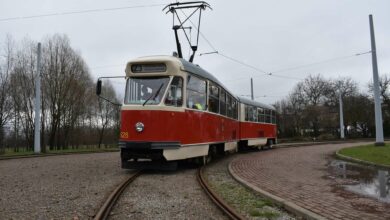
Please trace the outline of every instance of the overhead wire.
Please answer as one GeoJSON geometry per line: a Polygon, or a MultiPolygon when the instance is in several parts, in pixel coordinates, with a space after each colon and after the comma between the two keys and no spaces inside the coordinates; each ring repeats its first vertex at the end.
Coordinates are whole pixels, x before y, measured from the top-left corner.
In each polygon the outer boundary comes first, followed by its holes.
{"type": "Polygon", "coordinates": [[[46,14],[32,15],[26,16],[12,17],[4,18],[0,18],[0,22],[10,21],[15,20],[32,19],[35,18],[48,17],[57,16],[70,15],[79,14],[92,13],[99,12],[114,11],[132,9],[136,8],[140,8],[157,7],[163,6],[166,4],[151,4],[149,5],[137,5],[133,6],[115,7],[111,8],[91,9],[81,10],[65,12],[58,12],[46,14]]]}
{"type": "MultiPolygon", "coordinates": [[[[214,54],[214,53],[232,61],[257,71],[261,73],[266,76],[271,76],[281,78],[299,80],[303,80],[300,78],[294,77],[276,74],[274,73],[287,72],[285,71],[295,70],[307,67],[324,63],[333,62],[339,60],[345,59],[370,53],[372,52],[370,51],[356,54],[352,55],[334,58],[318,62],[287,68],[274,71],[270,72],[265,71],[255,66],[251,65],[232,57],[222,53],[217,50],[214,46],[200,30],[198,30],[198,33],[215,52],[204,53],[199,55],[214,54]]],[[[0,22],[16,20],[29,19],[44,17],[58,16],[78,14],[92,13],[99,12],[112,11],[132,9],[136,8],[140,8],[155,7],[163,6],[166,4],[151,4],[149,5],[143,5],[129,6],[109,8],[93,9],[82,10],[65,12],[59,12],[47,14],[34,15],[26,16],[14,17],[4,18],[0,18],[0,22]]],[[[104,68],[118,66],[120,65],[109,65],[105,66],[92,67],[91,69],[104,68]]],[[[197,26],[193,23],[191,19],[188,19],[193,26],[197,29],[197,26]]],[[[180,10],[185,16],[187,16],[184,11],[180,10]]]]}
{"type": "Polygon", "coordinates": [[[305,68],[311,66],[325,63],[332,62],[336,61],[350,58],[366,54],[371,53],[371,51],[370,51],[366,52],[358,53],[351,55],[338,57],[321,61],[308,64],[302,65],[297,66],[283,69],[277,70],[278,71],[273,71],[271,72],[272,74],[282,72],[299,69],[305,68]]]}
{"type": "MultiPolygon", "coordinates": [[[[201,53],[199,56],[211,54],[216,54],[221,56],[232,61],[255,70],[263,74],[264,75],[280,78],[298,80],[304,80],[301,78],[288,76],[284,75],[276,74],[275,73],[285,72],[286,71],[299,69],[307,67],[324,63],[331,62],[335,61],[349,58],[366,54],[371,53],[371,51],[353,54],[353,55],[346,56],[334,58],[322,61],[309,64],[302,65],[284,69],[279,70],[270,72],[265,71],[259,68],[229,56],[218,51],[211,43],[201,31],[199,31],[199,32],[202,37],[213,50],[213,52],[201,53]]],[[[197,28],[195,24],[189,19],[190,22],[197,28]]],[[[235,80],[240,80],[245,78],[243,77],[239,78],[235,80]]],[[[183,11],[182,13],[186,16],[186,15],[183,11]]]]}
{"type": "MultiPolygon", "coordinates": [[[[206,37],[200,30],[198,30],[198,34],[202,35],[201,36],[214,51],[213,52],[203,53],[198,55],[200,56],[210,54],[216,54],[221,56],[232,61],[248,67],[253,69],[264,74],[265,75],[273,76],[277,77],[288,78],[292,79],[292,77],[291,77],[276,75],[269,74],[269,73],[261,69],[251,65],[245,63],[239,60],[221,53],[216,49],[206,37]]],[[[191,19],[189,19],[190,23],[197,29],[197,26],[193,23],[191,19]]],[[[182,13],[186,16],[187,16],[184,11],[181,10],[182,13]]]]}
{"type": "MultiPolygon", "coordinates": [[[[198,32],[201,36],[214,51],[213,52],[203,53],[199,54],[199,56],[210,54],[216,54],[221,56],[232,61],[255,70],[258,72],[259,72],[266,76],[271,76],[281,78],[299,80],[303,80],[301,79],[296,77],[292,77],[283,75],[278,75],[268,72],[265,71],[259,68],[252,65],[246,63],[235,58],[229,56],[218,51],[206,37],[200,30],[198,32]]],[[[189,19],[190,23],[197,29],[197,26],[193,23],[191,19],[189,19]]],[[[187,16],[184,11],[180,11],[186,16],[187,16]]]]}
{"type": "Polygon", "coordinates": [[[279,75],[268,72],[267,72],[252,65],[245,63],[244,62],[228,56],[224,54],[220,53],[217,53],[217,54],[230,60],[240,64],[247,67],[255,70],[261,73],[263,74],[261,75],[271,76],[281,78],[290,79],[299,80],[303,80],[300,78],[287,76],[283,75],[279,75]]]}

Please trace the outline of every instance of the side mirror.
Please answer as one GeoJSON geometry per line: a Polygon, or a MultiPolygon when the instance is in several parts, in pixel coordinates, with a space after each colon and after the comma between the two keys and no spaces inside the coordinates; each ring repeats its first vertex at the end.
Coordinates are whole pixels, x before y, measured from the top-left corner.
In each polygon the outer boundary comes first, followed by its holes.
{"type": "Polygon", "coordinates": [[[101,93],[102,83],[102,82],[99,78],[97,82],[96,93],[99,97],[101,93]]]}

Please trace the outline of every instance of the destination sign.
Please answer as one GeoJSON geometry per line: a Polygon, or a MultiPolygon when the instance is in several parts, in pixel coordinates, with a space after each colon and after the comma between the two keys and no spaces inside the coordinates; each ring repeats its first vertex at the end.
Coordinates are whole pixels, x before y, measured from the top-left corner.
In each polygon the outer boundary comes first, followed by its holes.
{"type": "Polygon", "coordinates": [[[131,67],[131,71],[134,73],[146,73],[161,72],[165,72],[166,70],[167,69],[165,64],[161,63],[157,64],[133,64],[131,67]]]}

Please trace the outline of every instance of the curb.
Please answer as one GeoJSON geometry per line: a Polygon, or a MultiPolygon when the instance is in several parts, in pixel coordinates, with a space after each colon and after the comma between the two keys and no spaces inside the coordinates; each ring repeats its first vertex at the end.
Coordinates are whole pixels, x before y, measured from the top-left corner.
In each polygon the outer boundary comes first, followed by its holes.
{"type": "Polygon", "coordinates": [[[375,167],[380,168],[386,169],[390,169],[390,165],[386,165],[378,164],[368,161],[362,160],[355,158],[343,155],[338,152],[343,149],[339,149],[341,150],[336,151],[335,156],[339,159],[340,159],[344,160],[361,164],[375,167]]]}
{"type": "Polygon", "coordinates": [[[228,168],[229,174],[236,180],[242,184],[247,188],[264,197],[268,199],[281,206],[288,211],[298,216],[302,216],[304,219],[315,220],[325,220],[326,218],[315,213],[307,209],[301,207],[292,202],[290,202],[280,197],[274,195],[268,192],[261,189],[254,185],[239,177],[232,171],[231,164],[233,162],[230,162],[228,168]]]}
{"type": "Polygon", "coordinates": [[[114,149],[111,150],[97,151],[75,152],[57,153],[33,154],[29,155],[13,156],[0,156],[0,161],[3,160],[21,159],[28,158],[37,158],[41,157],[58,156],[68,155],[81,154],[85,154],[102,153],[119,152],[119,148],[118,150],[114,149]]]}
{"type": "Polygon", "coordinates": [[[291,143],[279,144],[273,146],[276,148],[282,148],[299,147],[309,146],[318,145],[335,144],[351,143],[366,142],[372,142],[372,140],[350,140],[346,141],[331,141],[325,142],[327,141],[321,142],[309,142],[303,143],[305,142],[297,143],[291,143]]]}

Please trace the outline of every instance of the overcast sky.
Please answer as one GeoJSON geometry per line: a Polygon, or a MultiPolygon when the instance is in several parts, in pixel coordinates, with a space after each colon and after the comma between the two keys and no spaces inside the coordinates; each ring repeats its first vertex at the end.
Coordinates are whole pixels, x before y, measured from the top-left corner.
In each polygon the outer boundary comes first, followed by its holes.
{"type": "MultiPolygon", "coordinates": [[[[340,57],[349,56],[358,53],[370,51],[370,40],[368,15],[373,13],[374,19],[379,70],[380,74],[390,73],[390,0],[296,0],[242,1],[208,0],[214,10],[203,13],[201,31],[215,48],[223,54],[268,72],[272,72],[340,57]]],[[[0,43],[4,44],[5,34],[10,34],[18,41],[27,36],[34,40],[39,41],[50,35],[57,33],[66,34],[70,39],[72,47],[82,54],[94,76],[120,75],[124,74],[125,63],[133,58],[152,55],[170,55],[176,48],[172,28],[172,17],[162,12],[163,5],[172,2],[164,0],[117,0],[113,1],[93,0],[69,0],[65,1],[43,0],[26,1],[20,0],[0,0],[0,20],[6,18],[84,10],[147,5],[159,5],[159,6],[58,16],[0,21],[0,43]]],[[[257,98],[258,101],[271,104],[287,95],[299,80],[268,76],[216,54],[195,57],[195,62],[215,76],[237,95],[250,95],[250,77],[254,78],[255,96],[267,96],[257,98]]],[[[350,76],[357,81],[363,90],[372,78],[371,55],[367,54],[288,71],[280,72],[276,74],[302,79],[311,74],[321,74],[328,78],[333,78],[350,76]]],[[[209,52],[214,51],[204,39],[200,39],[198,52],[209,52]]],[[[187,57],[188,49],[183,52],[187,57]]]]}

